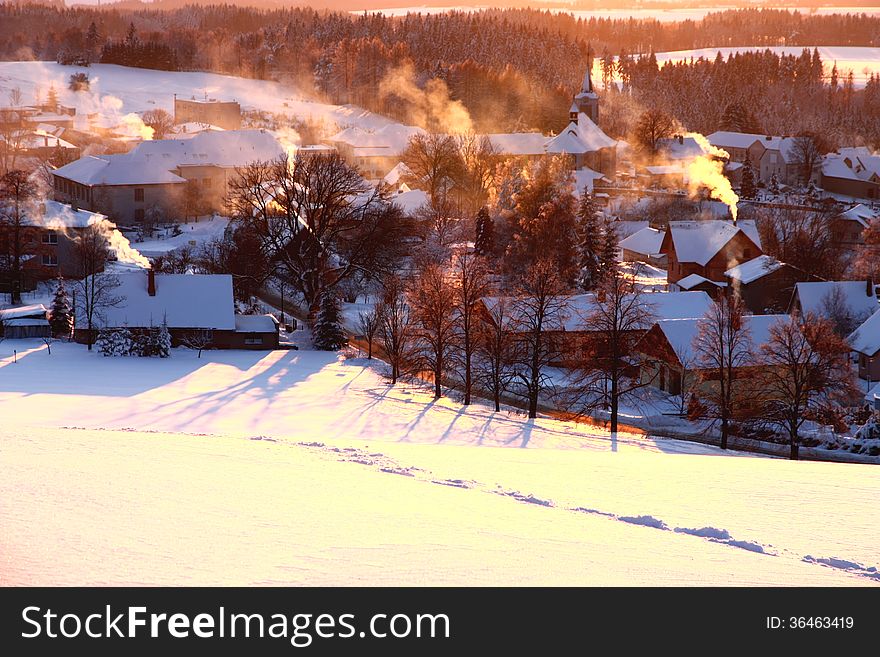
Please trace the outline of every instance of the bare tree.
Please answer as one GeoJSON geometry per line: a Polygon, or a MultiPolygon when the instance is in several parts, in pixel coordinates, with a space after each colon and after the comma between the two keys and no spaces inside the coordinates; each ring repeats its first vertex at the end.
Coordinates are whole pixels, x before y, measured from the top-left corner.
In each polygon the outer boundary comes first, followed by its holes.
{"type": "Polygon", "coordinates": [[[517,287],[511,310],[516,337],[514,348],[514,364],[517,380],[522,384],[528,404],[528,417],[536,418],[540,393],[553,386],[546,373],[547,367],[559,357],[561,346],[547,333],[562,330],[567,304],[564,285],[558,274],[556,264],[548,259],[541,259],[531,266],[517,287]]]}
{"type": "Polygon", "coordinates": [[[834,212],[788,207],[762,209],[757,215],[757,223],[763,251],[779,260],[802,270],[807,274],[828,280],[838,279],[843,269],[841,246],[833,237],[832,225],[834,212]]]}
{"type": "Polygon", "coordinates": [[[426,191],[433,201],[438,201],[447,195],[452,183],[461,178],[464,165],[458,143],[454,137],[448,135],[431,133],[426,135],[421,133],[413,136],[402,156],[402,160],[410,172],[406,179],[426,191]]]}
{"type": "Polygon", "coordinates": [[[29,215],[33,212],[37,194],[37,187],[26,172],[19,170],[11,170],[0,178],[0,224],[6,233],[12,282],[12,304],[21,303],[22,277],[22,265],[24,256],[34,242],[33,232],[28,230],[30,224],[29,215]]]}
{"type": "Polygon", "coordinates": [[[292,160],[284,157],[272,162],[254,163],[238,170],[230,184],[229,205],[236,220],[262,241],[265,260],[275,263],[280,272],[303,297],[311,313],[316,312],[321,291],[333,288],[358,270],[376,276],[394,271],[401,253],[406,224],[398,206],[388,203],[381,192],[368,183],[336,153],[330,155],[304,156],[298,153],[292,160]]]}
{"type": "Polygon", "coordinates": [[[144,112],[142,119],[144,124],[153,129],[153,140],[163,140],[172,132],[174,125],[173,117],[165,109],[157,108],[144,112]]]}
{"type": "Polygon", "coordinates": [[[768,342],[761,347],[767,391],[766,418],[788,433],[791,460],[799,458],[800,430],[804,422],[816,411],[840,400],[851,398],[855,391],[851,370],[848,363],[848,345],[834,331],[829,321],[808,314],[803,319],[793,316],[771,326],[768,342]]]}
{"type": "Polygon", "coordinates": [[[823,155],[828,151],[823,146],[823,138],[809,132],[804,132],[793,139],[791,152],[792,164],[797,165],[799,182],[803,185],[807,185],[812,180],[814,173],[821,165],[823,155]]]}
{"type": "Polygon", "coordinates": [[[4,175],[15,169],[17,159],[22,149],[23,140],[28,133],[20,110],[13,108],[0,109],[0,175],[4,175]]]}
{"type": "Polygon", "coordinates": [[[820,299],[820,315],[828,319],[836,334],[842,337],[850,335],[871,314],[869,310],[864,314],[853,314],[847,300],[847,296],[840,285],[835,285],[820,299]]]}
{"type": "Polygon", "coordinates": [[[493,181],[499,157],[488,136],[469,133],[457,136],[458,147],[461,159],[462,169],[459,185],[461,192],[463,212],[471,216],[486,204],[493,181]]]}
{"type": "Polygon", "coordinates": [[[635,141],[644,152],[652,157],[657,154],[660,139],[671,137],[676,127],[675,120],[669,115],[658,109],[651,109],[644,112],[639,119],[635,129],[635,141]]]}
{"type": "Polygon", "coordinates": [[[88,348],[91,352],[95,339],[95,324],[102,319],[107,309],[118,306],[125,300],[115,294],[119,284],[119,279],[114,275],[104,272],[110,253],[106,235],[99,225],[93,224],[82,230],[74,241],[74,251],[77,273],[74,285],[74,303],[77,317],[85,321],[86,336],[88,348]]]}
{"type": "Polygon", "coordinates": [[[583,326],[592,336],[581,351],[578,378],[586,408],[590,408],[601,401],[610,410],[610,430],[613,439],[617,439],[619,408],[621,399],[638,389],[649,385],[651,381],[635,381],[626,377],[629,357],[636,342],[655,320],[654,310],[646,295],[636,286],[634,277],[615,268],[597,290],[595,301],[581,319],[583,326]]]}
{"type": "Polygon", "coordinates": [[[453,302],[458,336],[457,349],[463,372],[464,396],[464,405],[470,405],[473,383],[473,361],[477,348],[477,334],[479,327],[479,312],[482,300],[489,291],[488,272],[484,260],[467,251],[457,256],[453,264],[453,302]]]}
{"type": "Polygon", "coordinates": [[[479,317],[476,345],[476,365],[475,372],[476,378],[491,395],[496,412],[500,411],[501,397],[509,388],[514,376],[513,364],[514,330],[511,314],[511,303],[506,297],[497,297],[486,307],[485,314],[479,317]]]}
{"type": "Polygon", "coordinates": [[[369,310],[359,312],[357,326],[357,328],[366,341],[368,346],[368,359],[372,359],[373,348],[373,344],[380,327],[382,317],[375,307],[369,310]]]}
{"type": "Polygon", "coordinates": [[[410,290],[410,304],[415,325],[414,337],[417,350],[417,358],[422,368],[432,372],[434,381],[434,397],[439,398],[442,393],[441,384],[448,371],[457,336],[454,289],[442,266],[432,263],[424,267],[418,272],[410,290]]]}
{"type": "Polygon", "coordinates": [[[726,295],[717,303],[713,304],[705,316],[698,323],[698,332],[694,339],[697,364],[701,367],[701,380],[709,382],[701,396],[701,400],[707,404],[721,422],[721,449],[727,449],[730,421],[747,392],[736,384],[737,370],[751,362],[753,356],[750,330],[744,320],[744,307],[738,295],[726,295]]]}
{"type": "Polygon", "coordinates": [[[196,329],[186,332],[181,339],[181,344],[190,349],[197,350],[198,354],[196,358],[200,358],[203,350],[213,346],[213,337],[209,331],[196,329]]]}
{"type": "Polygon", "coordinates": [[[384,282],[384,287],[381,300],[377,307],[377,312],[380,318],[379,335],[381,339],[383,349],[392,371],[392,386],[396,383],[412,357],[412,344],[414,328],[409,304],[406,297],[403,284],[398,277],[390,276],[384,282]]]}

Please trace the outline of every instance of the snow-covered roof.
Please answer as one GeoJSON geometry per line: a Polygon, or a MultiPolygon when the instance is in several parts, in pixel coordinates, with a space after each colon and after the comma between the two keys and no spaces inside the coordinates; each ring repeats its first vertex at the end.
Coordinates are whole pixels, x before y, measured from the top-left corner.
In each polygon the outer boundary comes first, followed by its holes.
{"type": "Polygon", "coordinates": [[[826,316],[826,302],[836,290],[840,290],[841,298],[852,318],[868,317],[878,309],[878,301],[876,295],[867,293],[867,281],[862,281],[840,281],[800,282],[796,283],[796,293],[803,314],[812,313],[821,316],[826,316]]]}
{"type": "Polygon", "coordinates": [[[277,321],[273,315],[235,315],[235,331],[247,333],[275,333],[277,326],[277,321]]]}
{"type": "MultiPolygon", "coordinates": [[[[694,346],[694,340],[699,332],[699,325],[701,318],[686,318],[684,319],[669,319],[657,321],[657,326],[663,333],[681,363],[696,366],[698,356],[694,346]]],[[[771,327],[778,322],[786,321],[790,318],[786,315],[747,315],[743,317],[743,324],[750,334],[752,358],[748,359],[750,364],[757,364],[761,362],[759,346],[769,341],[771,327]]]]}
{"type": "Polygon", "coordinates": [[[878,309],[855,330],[848,338],[848,342],[853,350],[871,357],[880,351],[880,309],[878,309]]]}
{"type": "Polygon", "coordinates": [[[390,197],[390,201],[399,207],[407,214],[411,214],[420,208],[429,204],[430,200],[428,195],[425,191],[416,189],[405,191],[395,194],[390,197]]]}
{"type": "Polygon", "coordinates": [[[620,248],[646,255],[658,254],[666,232],[649,227],[646,227],[621,240],[619,244],[620,248]]]}
{"type": "Polygon", "coordinates": [[[45,318],[48,309],[42,304],[33,304],[31,305],[0,309],[0,320],[6,321],[24,318],[45,318]]]}
{"type": "Polygon", "coordinates": [[[4,324],[8,327],[44,326],[49,326],[49,321],[44,318],[39,319],[37,318],[21,318],[19,319],[12,319],[4,321],[4,324]]]}
{"type": "MultiPolygon", "coordinates": [[[[48,131],[40,129],[28,132],[21,136],[19,147],[24,150],[30,150],[44,148],[77,149],[78,147],[71,143],[48,131]]],[[[5,139],[0,135],[0,140],[5,139]]]]}
{"type": "Polygon", "coordinates": [[[697,140],[692,137],[682,137],[681,140],[677,137],[665,138],[658,141],[658,148],[665,158],[671,160],[689,160],[706,155],[706,152],[697,140]]]}
{"type": "Polygon", "coordinates": [[[393,187],[398,185],[403,177],[411,176],[411,170],[404,163],[399,162],[387,173],[383,179],[383,182],[388,185],[393,187]]]}
{"type": "Polygon", "coordinates": [[[549,140],[546,145],[546,153],[584,154],[597,151],[604,148],[613,148],[617,146],[617,141],[609,137],[585,114],[580,112],[577,123],[572,122],[558,135],[549,140]]]}
{"type": "MultiPolygon", "coordinates": [[[[685,291],[679,292],[645,293],[641,295],[645,308],[653,317],[640,327],[647,330],[656,320],[665,319],[698,318],[705,316],[713,302],[705,291],[685,291]]],[[[596,309],[597,304],[595,295],[591,293],[571,296],[568,300],[569,316],[564,322],[564,329],[568,331],[585,331],[584,319],[590,316],[596,309]]]]}
{"type": "Polygon", "coordinates": [[[876,216],[872,210],[867,206],[863,204],[858,204],[837,215],[835,218],[857,222],[863,227],[867,227],[870,221],[874,219],[876,216]]]}
{"type": "Polygon", "coordinates": [[[746,230],[745,222],[735,225],[731,221],[721,220],[709,220],[705,221],[691,221],[669,222],[669,229],[677,257],[680,262],[693,262],[704,266],[732,239],[741,232],[760,249],[760,245],[755,233],[746,230]]]}
{"type": "Polygon", "coordinates": [[[40,205],[39,215],[30,218],[30,224],[39,225],[49,229],[60,230],[72,228],[84,228],[92,224],[108,220],[105,215],[80,209],[74,210],[71,205],[66,204],[51,200],[44,200],[40,205]]]}
{"type": "Polygon", "coordinates": [[[601,180],[607,180],[603,174],[595,171],[586,166],[573,171],[571,175],[575,190],[576,196],[580,197],[585,186],[592,193],[596,181],[601,180]]]}
{"type": "Polygon", "coordinates": [[[825,156],[822,161],[822,174],[826,177],[831,177],[865,182],[866,181],[880,182],[880,155],[873,154],[864,147],[840,148],[837,153],[832,153],[825,156]]]}
{"type": "Polygon", "coordinates": [[[746,149],[750,147],[757,141],[761,143],[766,149],[775,150],[779,149],[782,138],[778,137],[751,133],[745,133],[729,131],[717,131],[708,135],[707,138],[710,144],[719,148],[735,148],[746,149]]]}
{"type": "Polygon", "coordinates": [[[405,150],[411,138],[418,134],[426,134],[421,127],[396,124],[389,124],[377,130],[369,131],[357,126],[347,128],[334,135],[327,141],[339,143],[344,143],[356,149],[358,155],[364,156],[379,155],[399,155],[405,150]]]}
{"type": "Polygon", "coordinates": [[[188,166],[213,166],[231,168],[244,165],[259,160],[271,160],[285,154],[285,149],[272,134],[264,130],[205,131],[187,139],[172,139],[143,141],[126,154],[115,155],[87,156],[55,170],[55,175],[86,185],[102,184],[107,185],[181,183],[186,180],[175,174],[172,170],[188,166]]]}
{"type": "Polygon", "coordinates": [[[768,255],[762,255],[727,270],[724,275],[729,278],[738,280],[744,284],[748,284],[763,277],[768,274],[779,269],[785,264],[768,255]]]}
{"type": "MultiPolygon", "coordinates": [[[[118,274],[119,285],[111,294],[122,299],[118,306],[104,309],[102,315],[94,322],[97,327],[139,327],[160,326],[165,320],[169,328],[179,328],[235,330],[236,326],[231,275],[155,274],[156,294],[151,297],[148,292],[148,274],[142,272],[118,274]]],[[[83,318],[79,317],[77,325],[83,326],[83,318]]]]}
{"type": "Polygon", "coordinates": [[[519,156],[531,156],[544,155],[549,138],[539,132],[526,132],[522,133],[498,133],[486,135],[495,151],[500,155],[519,156]]]}
{"type": "Polygon", "coordinates": [[[726,287],[726,284],[710,280],[696,273],[692,273],[676,282],[676,285],[684,291],[688,291],[701,284],[708,283],[717,287],[726,287]]]}

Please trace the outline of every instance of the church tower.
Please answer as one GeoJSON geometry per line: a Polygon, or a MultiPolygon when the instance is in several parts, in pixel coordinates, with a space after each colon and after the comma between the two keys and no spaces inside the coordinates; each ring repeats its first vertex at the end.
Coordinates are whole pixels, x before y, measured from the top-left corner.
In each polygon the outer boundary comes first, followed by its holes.
{"type": "Polygon", "coordinates": [[[580,92],[574,97],[574,101],[570,109],[570,120],[577,123],[578,118],[578,114],[582,113],[591,119],[594,123],[598,123],[599,103],[599,98],[593,87],[589,68],[585,74],[580,92]]]}

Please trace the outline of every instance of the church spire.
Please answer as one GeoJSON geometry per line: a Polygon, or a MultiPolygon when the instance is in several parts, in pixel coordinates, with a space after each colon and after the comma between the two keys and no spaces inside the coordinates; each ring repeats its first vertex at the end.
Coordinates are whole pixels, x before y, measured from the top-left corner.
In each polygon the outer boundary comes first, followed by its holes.
{"type": "Polygon", "coordinates": [[[591,72],[589,68],[585,71],[585,75],[582,84],[582,93],[589,93],[593,92],[593,88],[591,78],[591,72]]]}

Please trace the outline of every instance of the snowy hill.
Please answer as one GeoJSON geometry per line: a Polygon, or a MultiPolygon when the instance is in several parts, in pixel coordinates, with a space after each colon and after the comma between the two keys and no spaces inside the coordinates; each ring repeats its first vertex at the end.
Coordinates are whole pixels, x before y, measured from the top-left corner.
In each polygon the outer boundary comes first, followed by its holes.
{"type": "Polygon", "coordinates": [[[54,344],[51,355],[36,340],[0,343],[0,528],[0,584],[690,584],[853,585],[878,583],[876,543],[880,470],[868,466],[799,462],[722,454],[709,446],[624,435],[614,444],[602,429],[490,410],[480,403],[465,409],[452,399],[432,400],[422,389],[401,385],[391,388],[366,361],[313,351],[196,353],[177,348],[170,359],[104,358],[77,345],[54,344]]]}
{"type": "Polygon", "coordinates": [[[17,87],[21,89],[25,103],[33,102],[34,90],[38,87],[44,99],[50,84],[54,83],[61,104],[76,107],[78,117],[83,120],[87,114],[98,112],[121,121],[123,116],[157,108],[172,112],[174,93],[183,98],[215,98],[219,100],[238,101],[244,110],[257,109],[285,114],[302,119],[310,119],[341,127],[355,125],[368,130],[378,129],[394,122],[387,118],[357,107],[332,105],[309,100],[296,90],[278,83],[203,72],[173,72],[142,69],[105,64],[95,64],[87,68],[61,65],[53,62],[0,62],[0,91],[5,99],[9,90],[17,87]],[[89,92],[73,92],[67,89],[68,77],[78,71],[89,75],[91,84],[89,92]]]}

